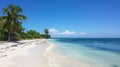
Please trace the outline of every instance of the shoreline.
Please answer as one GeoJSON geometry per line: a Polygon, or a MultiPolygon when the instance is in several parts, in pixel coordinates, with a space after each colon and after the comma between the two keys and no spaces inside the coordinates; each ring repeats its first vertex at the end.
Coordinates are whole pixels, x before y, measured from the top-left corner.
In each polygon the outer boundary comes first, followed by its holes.
{"type": "Polygon", "coordinates": [[[46,50],[44,56],[45,56],[49,59],[48,60],[49,67],[57,67],[59,66],[55,66],[55,63],[53,59],[49,54],[51,54],[51,50],[53,46],[53,45],[54,44],[49,41],[46,42],[50,45],[49,46],[46,50]]]}
{"type": "Polygon", "coordinates": [[[49,67],[48,59],[45,55],[45,52],[50,45],[51,44],[48,44],[46,39],[37,39],[33,40],[27,40],[17,41],[13,43],[14,42],[10,43],[12,42],[8,43],[4,43],[1,45],[0,46],[0,66],[3,67],[29,67],[27,66],[31,67],[34,67],[36,64],[36,67],[41,67],[39,66],[45,67],[49,67]]]}

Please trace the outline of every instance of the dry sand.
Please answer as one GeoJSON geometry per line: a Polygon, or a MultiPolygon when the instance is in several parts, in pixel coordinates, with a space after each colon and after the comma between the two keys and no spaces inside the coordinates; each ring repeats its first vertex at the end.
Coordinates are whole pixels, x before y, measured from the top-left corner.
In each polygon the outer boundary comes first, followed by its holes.
{"type": "Polygon", "coordinates": [[[0,44],[0,67],[49,67],[48,60],[49,59],[45,56],[45,52],[49,45],[47,42],[47,40],[43,39],[38,39],[34,40],[26,40],[14,42],[0,44]]]}

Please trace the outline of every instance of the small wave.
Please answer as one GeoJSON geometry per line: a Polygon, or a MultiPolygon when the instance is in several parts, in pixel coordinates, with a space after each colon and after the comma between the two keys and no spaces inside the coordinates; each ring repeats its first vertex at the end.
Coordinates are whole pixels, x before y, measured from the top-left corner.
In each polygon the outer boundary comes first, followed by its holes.
{"type": "Polygon", "coordinates": [[[46,56],[48,59],[49,67],[58,67],[55,63],[54,59],[51,57],[52,51],[52,49],[56,46],[54,44],[49,41],[47,41],[47,44],[49,44],[49,46],[46,50],[44,56],[46,56]]]}

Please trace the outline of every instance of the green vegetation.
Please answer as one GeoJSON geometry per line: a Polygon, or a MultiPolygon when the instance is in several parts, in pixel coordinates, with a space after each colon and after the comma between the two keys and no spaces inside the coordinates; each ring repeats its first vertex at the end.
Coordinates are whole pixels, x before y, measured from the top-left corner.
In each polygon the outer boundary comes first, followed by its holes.
{"type": "Polygon", "coordinates": [[[5,40],[9,41],[13,40],[28,39],[43,38],[50,38],[50,37],[48,29],[45,29],[45,34],[42,34],[42,35],[38,32],[37,32],[34,30],[30,30],[25,32],[25,30],[24,32],[25,28],[23,28],[22,23],[23,20],[26,20],[26,16],[25,16],[21,14],[22,10],[22,8],[21,7],[10,4],[7,8],[3,8],[2,11],[3,9],[3,16],[0,16],[0,40],[5,40]]]}
{"type": "Polygon", "coordinates": [[[32,39],[37,38],[41,38],[40,35],[40,33],[39,33],[34,30],[30,30],[26,32],[25,31],[24,35],[26,39],[32,39]]]}

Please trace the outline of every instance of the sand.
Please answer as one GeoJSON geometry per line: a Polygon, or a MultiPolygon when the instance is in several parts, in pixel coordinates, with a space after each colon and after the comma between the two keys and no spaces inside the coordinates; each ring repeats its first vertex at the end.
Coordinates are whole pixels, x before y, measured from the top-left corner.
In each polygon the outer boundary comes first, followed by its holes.
{"type": "Polygon", "coordinates": [[[48,59],[45,55],[46,49],[48,48],[49,44],[48,44],[46,39],[37,39],[33,40],[25,40],[13,42],[8,43],[4,43],[0,44],[0,67],[49,67],[48,60],[48,59]]]}

